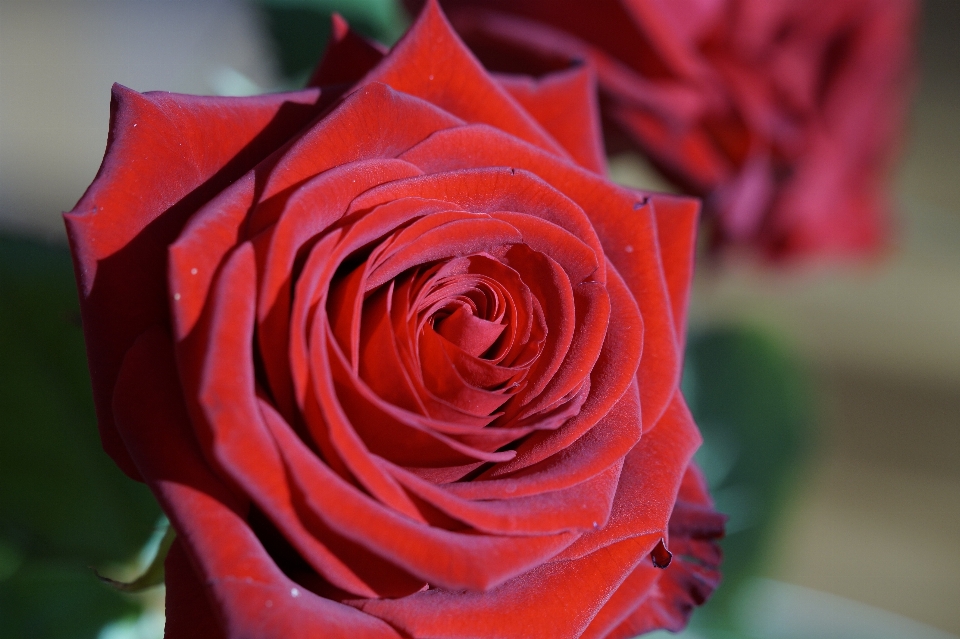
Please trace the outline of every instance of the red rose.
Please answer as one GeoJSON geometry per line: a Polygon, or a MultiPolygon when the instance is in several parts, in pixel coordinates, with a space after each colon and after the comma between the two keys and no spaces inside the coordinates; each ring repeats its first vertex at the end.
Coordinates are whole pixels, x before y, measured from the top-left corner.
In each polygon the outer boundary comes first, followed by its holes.
{"type": "Polygon", "coordinates": [[[596,66],[603,113],[610,127],[633,143],[685,191],[705,197],[707,213],[714,222],[714,242],[726,245],[751,245],[768,257],[859,254],[882,247],[887,233],[889,168],[904,116],[912,46],[915,0],[597,0],[442,0],[455,27],[490,69],[531,74],[568,66],[572,60],[588,60],[596,66]]]}
{"type": "Polygon", "coordinates": [[[700,440],[678,388],[697,203],[627,190],[605,181],[588,70],[498,84],[486,74],[432,5],[388,55],[336,24],[334,42],[306,91],[250,98],[206,98],[115,89],[107,154],[94,183],[66,220],[77,271],[94,389],[105,448],[128,474],[149,484],[179,535],[167,558],[167,637],[624,637],[656,627],[679,628],[716,585],[722,523],[689,459],[700,440]]]}

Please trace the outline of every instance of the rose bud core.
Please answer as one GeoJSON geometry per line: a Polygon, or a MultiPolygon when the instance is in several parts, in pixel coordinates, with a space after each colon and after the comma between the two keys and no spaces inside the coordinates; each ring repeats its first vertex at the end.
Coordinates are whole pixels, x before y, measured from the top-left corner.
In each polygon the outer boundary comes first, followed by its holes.
{"type": "Polygon", "coordinates": [[[104,447],[126,474],[149,485],[178,535],[166,559],[167,637],[287,638],[292,637],[627,637],[660,627],[678,630],[717,585],[723,524],[691,459],[701,439],[678,389],[699,202],[621,188],[605,179],[593,71],[588,66],[536,78],[490,76],[460,42],[433,1],[390,52],[360,38],[337,18],[329,50],[304,91],[244,98],[214,98],[114,89],[108,146],[101,170],[66,222],[75,264],[98,418],[104,447]]]}

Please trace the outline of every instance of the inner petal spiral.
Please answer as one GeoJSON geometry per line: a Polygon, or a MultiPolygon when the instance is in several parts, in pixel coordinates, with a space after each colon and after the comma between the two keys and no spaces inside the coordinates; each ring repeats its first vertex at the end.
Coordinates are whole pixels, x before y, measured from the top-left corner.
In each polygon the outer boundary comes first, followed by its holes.
{"type": "MultiPolygon", "coordinates": [[[[361,340],[362,348],[377,348],[380,353],[386,337],[404,370],[386,375],[395,382],[402,379],[415,401],[404,403],[408,409],[415,404],[423,415],[440,418],[451,410],[478,419],[481,427],[497,416],[496,411],[522,388],[523,377],[542,349],[546,328],[541,306],[516,271],[500,263],[492,255],[482,254],[412,269],[371,294],[364,302],[361,335],[371,334],[367,327],[380,329],[379,339],[361,340]],[[389,336],[383,334],[385,309],[391,318],[389,336]]],[[[396,388],[385,388],[383,366],[388,364],[381,359],[377,365],[361,366],[360,375],[369,385],[391,397],[397,397],[396,388]]],[[[360,353],[360,360],[373,363],[368,353],[360,353]]]]}
{"type": "Polygon", "coordinates": [[[481,357],[490,349],[506,328],[503,324],[483,319],[475,314],[475,310],[467,303],[457,300],[440,311],[433,319],[432,326],[437,333],[456,346],[473,357],[481,357]]]}

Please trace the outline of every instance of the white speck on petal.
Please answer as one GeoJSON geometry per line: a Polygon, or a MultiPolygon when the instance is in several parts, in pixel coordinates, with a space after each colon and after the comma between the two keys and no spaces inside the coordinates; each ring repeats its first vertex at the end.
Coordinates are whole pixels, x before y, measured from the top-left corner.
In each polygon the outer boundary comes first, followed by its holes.
{"type": "Polygon", "coordinates": [[[594,529],[598,528],[598,522],[594,521],[592,524],[594,529]]]}
{"type": "Polygon", "coordinates": [[[631,245],[626,245],[625,247],[625,251],[628,253],[632,253],[634,250],[633,246],[631,245]]]}
{"type": "Polygon", "coordinates": [[[198,269],[196,268],[192,268],[190,272],[192,275],[196,275],[198,273],[198,269]]]}
{"type": "Polygon", "coordinates": [[[428,79],[432,81],[434,79],[434,75],[432,74],[430,74],[428,79]]]}
{"type": "Polygon", "coordinates": [[[300,595],[299,590],[296,588],[292,588],[290,593],[292,597],[296,598],[297,597],[300,595]]]}
{"type": "Polygon", "coordinates": [[[182,296],[178,293],[173,294],[173,298],[175,301],[179,301],[181,297],[182,296]]]}

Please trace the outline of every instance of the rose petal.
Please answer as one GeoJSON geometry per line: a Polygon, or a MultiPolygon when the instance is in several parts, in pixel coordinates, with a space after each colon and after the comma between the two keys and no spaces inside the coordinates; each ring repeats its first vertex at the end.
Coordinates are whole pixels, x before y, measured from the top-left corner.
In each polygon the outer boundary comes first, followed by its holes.
{"type": "Polygon", "coordinates": [[[563,192],[577,203],[589,217],[604,247],[604,253],[626,282],[642,313],[644,326],[644,357],[653,364],[640,366],[641,389],[644,405],[644,419],[653,425],[666,408],[680,375],[679,343],[675,330],[652,209],[649,203],[625,189],[613,188],[599,176],[565,162],[513,137],[480,127],[456,127],[435,134],[404,155],[404,159],[415,164],[428,173],[438,169],[432,165],[439,156],[442,170],[464,170],[482,166],[509,166],[530,171],[563,192]],[[472,148],[471,154],[443,155],[442,148],[472,148]]]}
{"type": "Polygon", "coordinates": [[[395,157],[438,129],[460,123],[455,118],[418,99],[400,94],[383,85],[371,84],[344,99],[343,103],[285,146],[282,153],[276,154],[219,194],[216,199],[196,212],[177,240],[170,248],[170,286],[181,302],[173,312],[178,337],[185,335],[192,329],[208,291],[215,270],[240,235],[250,210],[256,202],[268,200],[290,187],[329,169],[351,162],[374,158],[395,157]]]}
{"type": "MultiPolygon", "coordinates": [[[[347,472],[376,497],[409,517],[419,519],[416,509],[395,482],[370,460],[370,452],[357,434],[337,401],[332,377],[328,367],[315,366],[310,369],[313,384],[305,391],[304,419],[308,430],[330,464],[342,464],[338,470],[347,472]]],[[[238,307],[244,297],[244,290],[237,286],[229,287],[222,293],[226,298],[217,310],[222,322],[237,322],[244,317],[243,309],[238,307]],[[234,306],[228,313],[221,310],[232,301],[234,306]]],[[[321,362],[330,362],[326,350],[328,346],[327,324],[316,320],[308,345],[311,357],[316,357],[321,362]]],[[[207,344],[208,361],[213,366],[217,358],[208,354],[216,352],[218,343],[224,340],[227,330],[219,332],[214,329],[211,335],[211,344],[207,344]]],[[[235,362],[234,367],[248,374],[252,384],[253,375],[251,355],[247,355],[247,359],[235,362]]],[[[205,408],[209,407],[212,401],[221,398],[214,396],[204,399],[205,408]]],[[[230,358],[229,346],[224,346],[225,351],[219,355],[225,359],[230,358]]],[[[216,380],[228,374],[225,369],[219,377],[215,372],[209,379],[216,380]]],[[[243,342],[239,341],[232,347],[243,352],[243,342]]],[[[252,338],[252,318],[249,330],[248,340],[252,338]]],[[[229,390],[225,381],[221,388],[229,390]]],[[[212,384],[211,389],[215,391],[218,387],[212,384]]]]}
{"type": "Polygon", "coordinates": [[[526,76],[498,76],[497,80],[525,110],[533,116],[570,154],[582,166],[601,175],[606,175],[606,164],[600,127],[599,109],[596,96],[596,80],[591,67],[581,66],[567,71],[555,73],[536,79],[526,76]]]}
{"type": "Polygon", "coordinates": [[[141,94],[116,84],[113,89],[108,147],[96,179],[72,211],[64,215],[75,263],[95,401],[103,446],[123,470],[136,479],[137,474],[116,433],[110,405],[113,387],[123,355],[143,329],[166,319],[165,249],[192,213],[283,142],[316,112],[321,95],[315,90],[248,98],[211,98],[162,93],[141,94]]]}
{"type": "MultiPolygon", "coordinates": [[[[661,575],[662,570],[645,561],[640,561],[618,586],[613,594],[582,634],[580,639],[629,639],[647,631],[641,630],[634,632],[626,620],[635,612],[639,604],[645,600],[661,575]]],[[[660,629],[660,625],[648,629],[660,629]]]]}
{"type": "Polygon", "coordinates": [[[349,95],[331,112],[314,122],[313,126],[289,145],[268,172],[264,171],[265,180],[261,197],[265,200],[323,171],[345,163],[366,159],[396,157],[435,131],[463,124],[461,119],[429,102],[412,95],[400,92],[382,83],[370,81],[349,95]]]}
{"type": "Polygon", "coordinates": [[[445,513],[479,531],[495,534],[546,534],[572,530],[582,532],[607,523],[621,469],[618,463],[608,469],[580,484],[556,491],[548,491],[530,496],[491,500],[470,500],[462,498],[441,487],[421,479],[414,474],[397,467],[390,468],[390,473],[411,492],[445,513]]]}
{"type": "MultiPolygon", "coordinates": [[[[623,3],[624,9],[632,15],[634,24],[645,37],[640,37],[657,53],[660,60],[672,73],[681,78],[694,79],[704,73],[702,60],[696,49],[689,29],[703,18],[703,11],[688,10],[684,12],[679,6],[669,7],[669,3],[659,2],[645,2],[641,3],[623,3]]],[[[677,4],[677,0],[672,1],[677,4]]]]}
{"type": "Polygon", "coordinates": [[[559,312],[569,320],[549,339],[541,356],[531,369],[532,383],[519,394],[516,401],[506,406],[501,423],[505,425],[517,420],[533,419],[537,414],[544,414],[556,408],[558,403],[569,401],[583,385],[589,371],[600,357],[611,313],[611,307],[607,290],[596,282],[582,282],[561,296],[547,297],[547,313],[559,312]]]}
{"type": "MultiPolygon", "coordinates": [[[[278,455],[262,427],[257,404],[252,357],[249,347],[252,343],[255,281],[252,248],[245,243],[232,254],[215,284],[214,298],[219,302],[204,328],[208,331],[178,345],[181,358],[181,376],[195,427],[200,435],[201,447],[210,462],[244,490],[286,535],[288,539],[327,580],[342,589],[371,596],[377,591],[407,594],[420,588],[419,584],[412,584],[409,576],[397,574],[384,567],[361,578],[349,564],[358,558],[357,549],[328,531],[306,530],[295,513],[295,502],[278,455]],[[185,372],[182,364],[195,358],[200,360],[185,372]]],[[[351,470],[387,503],[416,518],[417,511],[391,478],[362,456],[349,457],[351,470]]]]}
{"type": "Polygon", "coordinates": [[[306,242],[342,216],[349,202],[360,192],[380,183],[420,173],[412,165],[396,160],[366,160],[345,165],[324,173],[309,181],[283,202],[282,211],[275,224],[254,239],[254,246],[261,264],[260,285],[257,310],[259,347],[273,395],[282,413],[290,418],[293,410],[293,390],[288,361],[290,311],[294,261],[306,242]]]}
{"type": "Polygon", "coordinates": [[[640,438],[640,423],[638,394],[635,383],[620,399],[596,424],[564,450],[562,455],[555,455],[535,464],[512,476],[478,481],[450,483],[445,486],[447,490],[461,497],[472,499],[498,499],[508,495],[518,497],[566,488],[583,482],[616,464],[636,445],[640,438]]]}
{"type": "Polygon", "coordinates": [[[335,416],[327,419],[328,428],[348,430],[365,442],[369,450],[399,464],[431,466],[458,466],[476,461],[499,462],[514,458],[515,451],[489,452],[463,444],[438,429],[429,428],[429,421],[402,412],[399,408],[392,410],[390,405],[376,397],[361,380],[350,377],[344,360],[332,349],[322,352],[328,359],[332,377],[327,383],[333,382],[334,388],[329,391],[324,383],[322,400],[331,404],[324,407],[324,414],[335,416]]]}
{"type": "Polygon", "coordinates": [[[326,304],[334,334],[343,350],[349,355],[353,368],[357,368],[359,361],[359,341],[364,295],[383,283],[371,281],[371,275],[390,257],[404,226],[420,222],[416,227],[419,232],[427,232],[450,222],[462,220],[471,217],[453,209],[448,202],[408,198],[385,204],[362,216],[353,215],[357,222],[348,226],[343,240],[332,254],[327,255],[323,269],[325,276],[324,283],[330,281],[329,299],[326,304]],[[359,267],[335,282],[334,274],[342,262],[365,247],[377,243],[359,267]]]}
{"type": "Polygon", "coordinates": [[[490,349],[503,333],[506,327],[502,324],[477,317],[462,305],[435,327],[435,335],[441,338],[451,346],[455,346],[466,354],[477,358],[490,349]]]}
{"type": "Polygon", "coordinates": [[[302,504],[336,531],[433,585],[453,589],[487,590],[542,563],[572,543],[577,538],[572,532],[532,537],[463,534],[421,524],[404,517],[373,502],[333,473],[286,428],[272,420],[267,421],[288,465],[292,482],[299,488],[302,504]]]}
{"type": "Polygon", "coordinates": [[[635,571],[658,572],[659,579],[645,592],[638,586],[614,597],[620,601],[607,604],[611,611],[603,624],[597,618],[591,629],[600,637],[616,637],[625,639],[656,629],[664,628],[677,632],[686,626],[694,607],[702,604],[718,585],[720,576],[717,570],[721,557],[717,541],[723,534],[725,517],[715,512],[706,490],[706,484],[696,466],[690,463],[683,478],[675,507],[670,519],[671,546],[675,552],[675,558],[667,569],[657,569],[648,564],[641,564],[635,571]]]}
{"type": "Polygon", "coordinates": [[[656,220],[657,238],[663,262],[663,268],[665,280],[670,299],[675,332],[678,340],[678,351],[683,352],[686,333],[687,311],[694,266],[698,214],[700,207],[697,201],[686,198],[676,198],[669,196],[654,194],[648,197],[656,220]]]}
{"type": "MultiPolygon", "coordinates": [[[[513,138],[500,136],[495,130],[485,126],[472,125],[458,128],[458,132],[448,135],[438,132],[400,156],[431,174],[418,179],[402,180],[374,189],[360,197],[351,207],[357,208],[403,196],[408,193],[426,194],[453,202],[465,210],[490,214],[501,212],[521,213],[541,218],[564,229],[588,245],[598,258],[604,253],[600,241],[583,209],[565,193],[563,184],[552,185],[544,181],[535,168],[531,171],[517,170],[507,161],[485,165],[479,162],[472,163],[451,150],[496,145],[513,138]],[[472,146],[458,146],[465,143],[472,146]]],[[[604,282],[604,265],[601,260],[593,279],[604,282]]]]}
{"type": "Polygon", "coordinates": [[[373,68],[382,60],[386,53],[386,48],[376,42],[363,37],[352,30],[341,15],[334,13],[331,17],[331,34],[326,50],[306,86],[320,87],[341,84],[352,84],[373,68]]]}
{"type": "Polygon", "coordinates": [[[407,94],[420,97],[467,122],[489,124],[538,146],[549,152],[565,158],[570,158],[565,150],[502,88],[495,82],[457,36],[441,12],[437,3],[431,0],[406,34],[394,47],[390,55],[364,78],[360,84],[381,82],[407,94]]]}
{"type": "Polygon", "coordinates": [[[605,546],[637,534],[656,533],[661,538],[667,538],[668,523],[689,461],[702,441],[700,434],[678,390],[661,420],[661,424],[651,432],[645,433],[639,444],[627,455],[610,521],[604,528],[583,536],[557,558],[573,558],[592,553],[605,546]]]}
{"type": "MultiPolygon", "coordinates": [[[[171,521],[212,604],[228,638],[273,639],[280,636],[298,639],[313,636],[313,628],[323,627],[328,636],[335,638],[363,637],[382,639],[399,636],[391,627],[368,615],[357,615],[355,610],[302,589],[279,570],[241,516],[247,507],[209,470],[187,428],[189,421],[179,390],[170,339],[160,327],[145,331],[126,354],[119,376],[113,402],[117,423],[136,465],[171,521]],[[176,451],[170,455],[156,455],[160,451],[176,451]]],[[[167,594],[176,602],[179,594],[167,594]]]]}
{"type": "Polygon", "coordinates": [[[650,536],[627,539],[579,560],[550,562],[487,592],[431,590],[394,600],[349,600],[344,602],[385,620],[408,636],[418,637],[524,639],[554,639],[558,637],[578,637],[633,567],[645,560],[655,540],[650,536]]]}
{"type": "Polygon", "coordinates": [[[225,639],[218,614],[209,597],[207,590],[199,580],[187,554],[182,540],[176,538],[168,551],[164,564],[165,604],[164,635],[167,639],[225,639]]]}
{"type": "MultiPolygon", "coordinates": [[[[448,8],[452,19],[458,27],[469,17],[475,20],[507,14],[532,18],[552,28],[557,33],[581,34],[582,40],[596,48],[609,50],[619,59],[636,68],[655,73],[662,70],[664,62],[658,58],[658,51],[652,49],[645,39],[636,37],[635,26],[631,10],[631,3],[614,0],[596,0],[588,4],[572,0],[552,0],[549,4],[537,1],[485,0],[479,10],[474,9],[478,3],[470,0],[444,0],[443,7],[448,8]]],[[[422,4],[422,0],[415,0],[409,4],[422,4]]]]}
{"type": "Polygon", "coordinates": [[[433,330],[425,330],[422,334],[419,344],[425,384],[434,394],[465,413],[478,416],[491,415],[507,402],[517,389],[511,388],[496,390],[488,390],[474,387],[465,380],[447,354],[441,339],[433,330]]]}
{"type": "MultiPolygon", "coordinates": [[[[482,477],[494,478],[508,475],[522,469],[528,475],[536,465],[567,448],[611,414],[614,406],[622,396],[636,390],[636,372],[644,345],[644,325],[633,300],[622,282],[611,269],[606,291],[610,301],[610,322],[604,335],[598,335],[603,345],[598,351],[597,334],[591,331],[592,343],[584,346],[584,356],[572,349],[568,359],[572,366],[582,366],[580,380],[589,373],[591,380],[591,392],[578,414],[557,430],[534,433],[517,447],[517,457],[511,461],[493,467],[482,477]]],[[[625,427],[632,432],[636,432],[637,439],[642,429],[638,405],[635,417],[638,422],[625,427]]]]}

